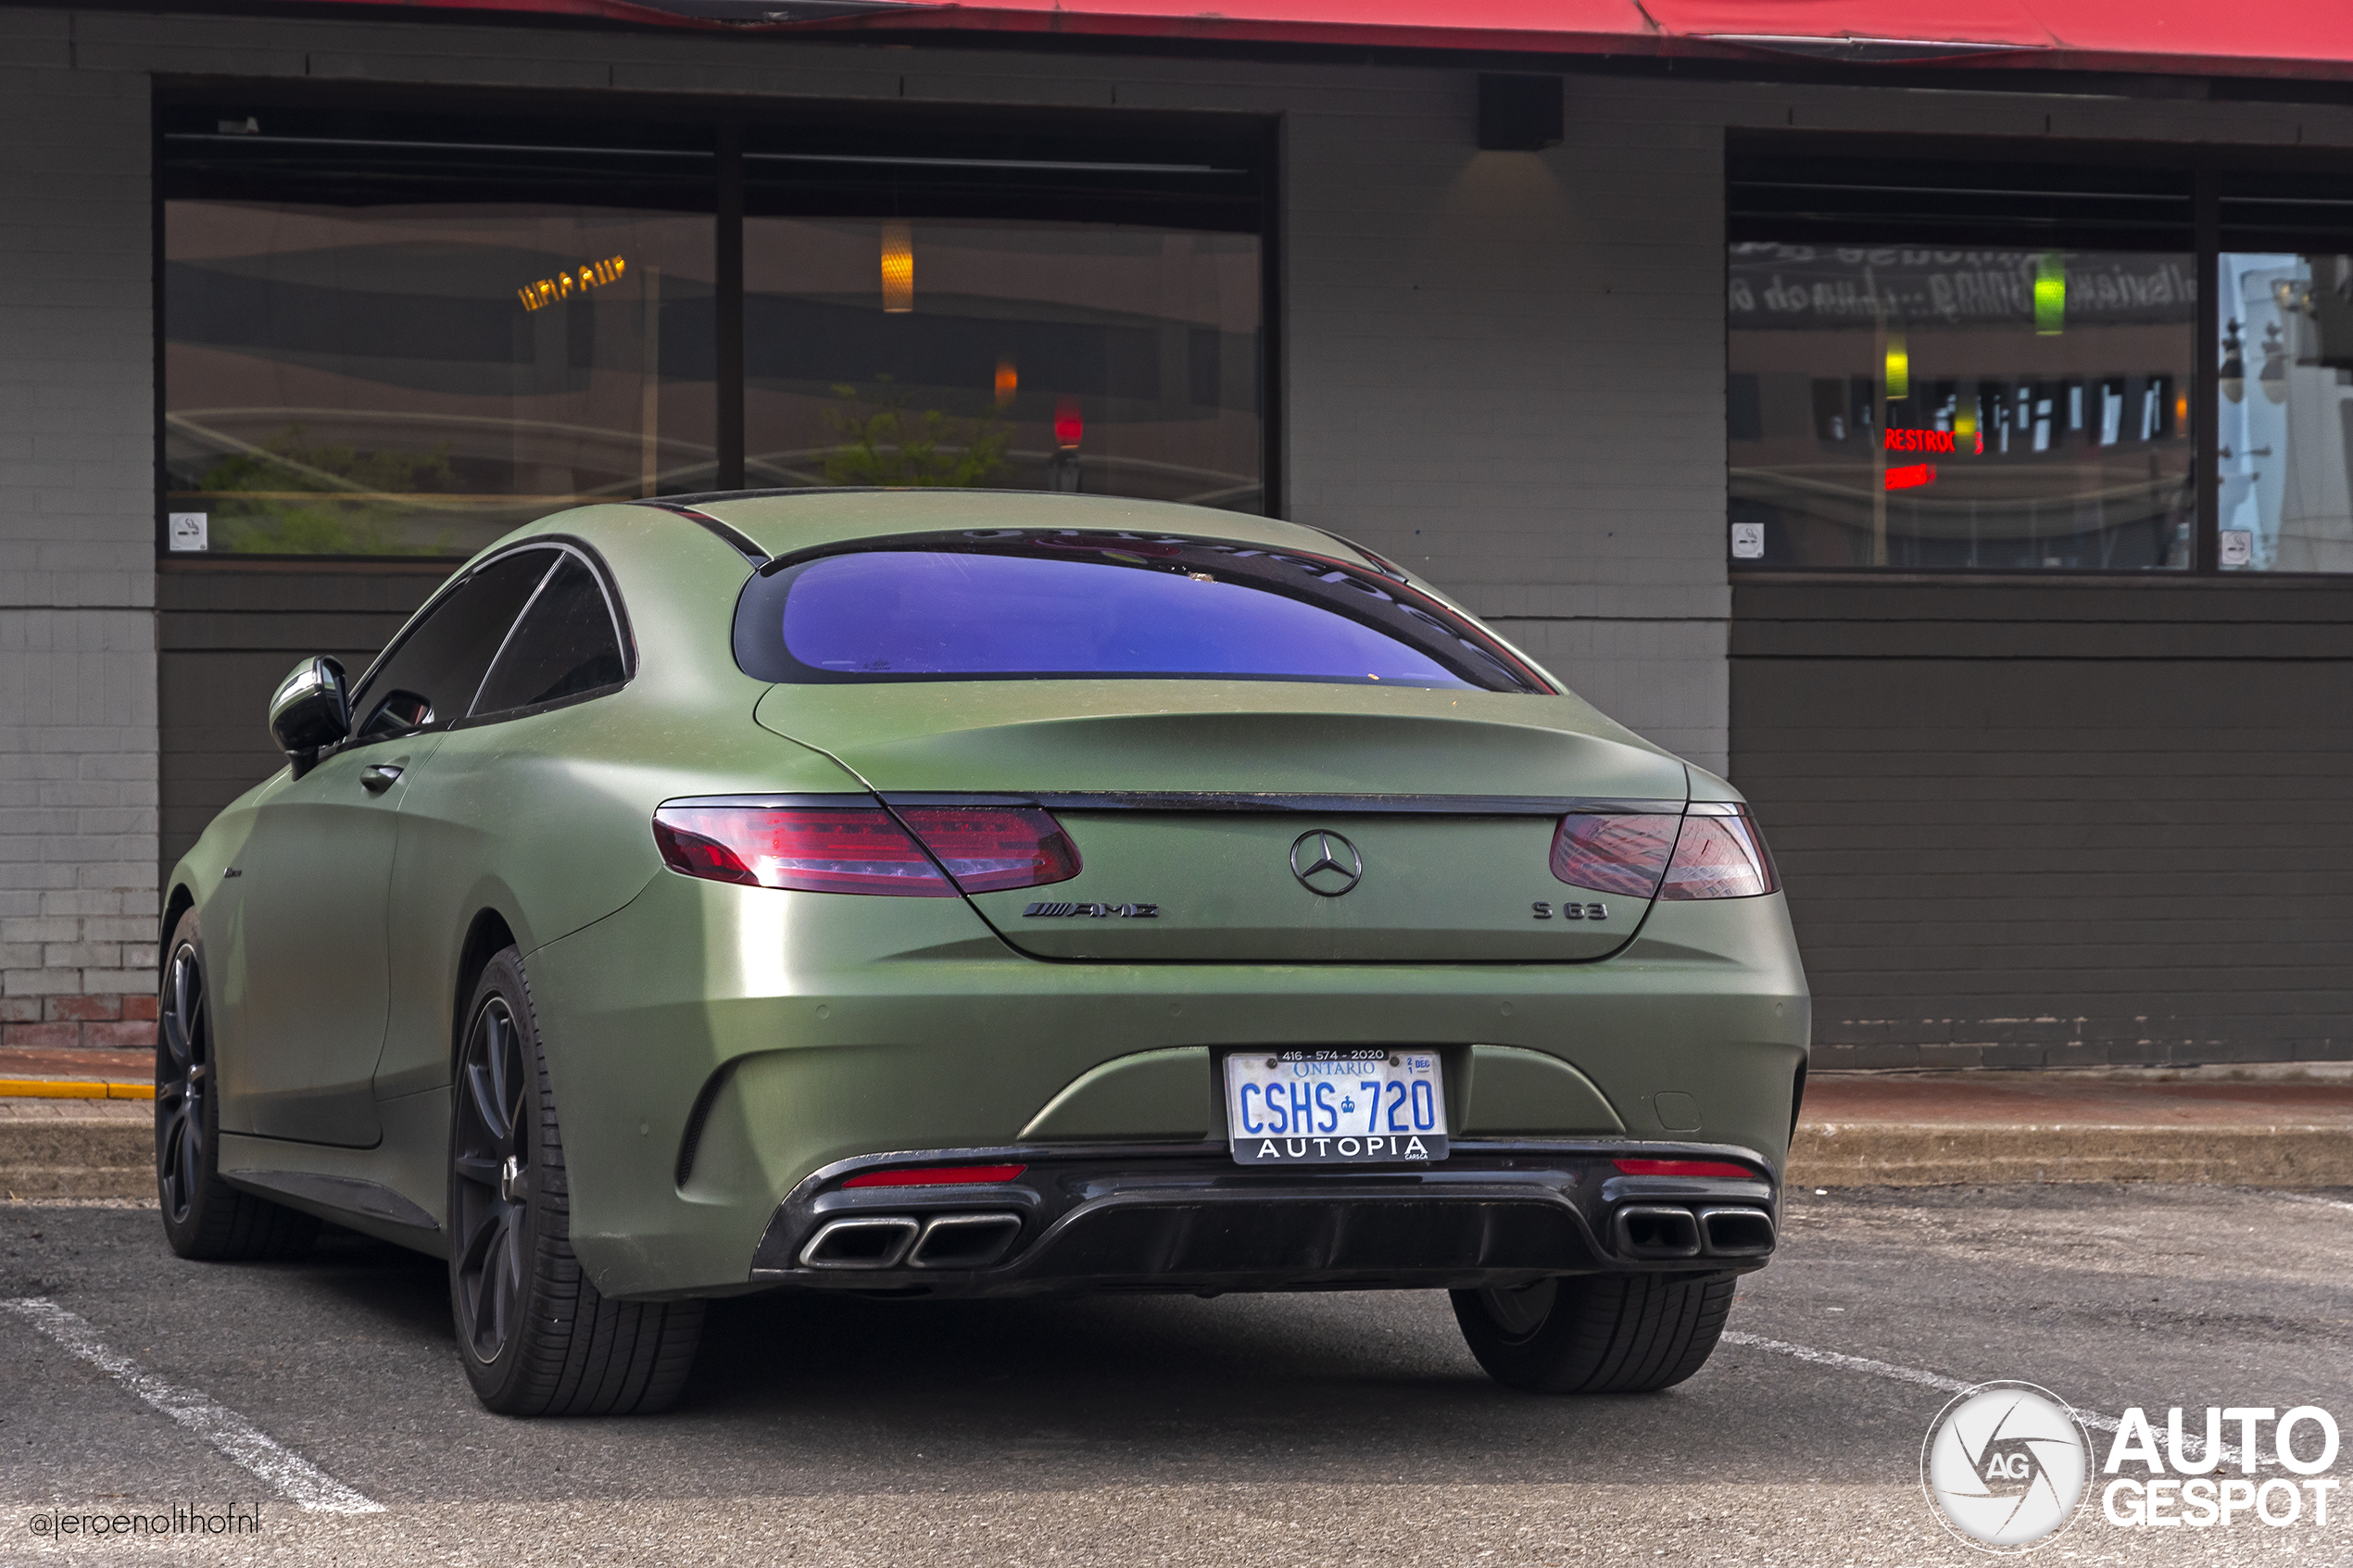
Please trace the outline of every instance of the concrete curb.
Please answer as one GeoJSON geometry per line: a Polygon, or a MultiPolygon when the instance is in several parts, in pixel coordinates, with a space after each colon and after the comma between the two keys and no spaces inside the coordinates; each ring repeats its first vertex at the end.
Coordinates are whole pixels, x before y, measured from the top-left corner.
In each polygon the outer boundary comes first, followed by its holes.
{"type": "Polygon", "coordinates": [[[0,1118],[0,1196],[19,1199],[56,1198],[148,1198],[155,1194],[155,1134],[149,1114],[105,1116],[66,1114],[0,1118]]]}
{"type": "Polygon", "coordinates": [[[2098,1182],[2158,1182],[2271,1187],[2353,1186],[2353,1128],[2322,1124],[2205,1126],[1873,1123],[1801,1124],[1785,1178],[1791,1186],[1908,1185],[2098,1182]]]}

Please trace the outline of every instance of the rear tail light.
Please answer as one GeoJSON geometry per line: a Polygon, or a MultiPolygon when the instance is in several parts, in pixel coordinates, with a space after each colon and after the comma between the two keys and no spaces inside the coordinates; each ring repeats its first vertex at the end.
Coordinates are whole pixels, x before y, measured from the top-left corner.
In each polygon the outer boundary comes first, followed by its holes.
{"type": "Polygon", "coordinates": [[[1551,868],[1556,879],[1574,886],[1642,898],[1653,897],[1676,844],[1680,817],[1665,815],[1580,815],[1565,816],[1557,829],[1552,848],[1551,868]]]}
{"type": "Polygon", "coordinates": [[[1081,868],[1079,852],[1053,817],[1042,809],[1015,807],[956,808],[902,808],[898,814],[966,893],[975,893],[1041,885],[1076,878],[1081,868]]]}
{"type": "Polygon", "coordinates": [[[664,806],[655,814],[654,834],[667,865],[688,875],[772,888],[923,897],[954,897],[956,891],[937,866],[891,814],[881,809],[794,809],[727,806],[664,806]]]}
{"type": "Polygon", "coordinates": [[[1733,803],[1696,802],[1686,816],[1574,814],[1564,818],[1556,831],[1550,858],[1553,875],[1570,885],[1629,897],[1685,900],[1751,897],[1778,891],[1778,878],[1764,841],[1746,808],[1733,803]]]}
{"type": "Polygon", "coordinates": [[[1076,848],[1051,815],[1037,807],[914,808],[900,818],[879,807],[809,808],[677,803],[658,809],[652,830],[665,863],[677,872],[705,879],[781,889],[931,897],[1035,885],[1074,878],[1081,867],[1076,848]]]}
{"type": "Polygon", "coordinates": [[[1658,897],[1671,901],[1755,897],[1778,891],[1778,878],[1762,836],[1744,805],[1695,803],[1684,822],[1658,897]]]}

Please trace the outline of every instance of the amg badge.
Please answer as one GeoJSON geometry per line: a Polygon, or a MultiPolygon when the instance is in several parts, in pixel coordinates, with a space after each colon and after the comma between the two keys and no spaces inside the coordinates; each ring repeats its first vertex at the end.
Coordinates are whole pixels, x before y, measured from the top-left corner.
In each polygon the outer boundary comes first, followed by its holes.
{"type": "Polygon", "coordinates": [[[1101,918],[1157,918],[1157,904],[1146,903],[1107,904],[1098,903],[1037,902],[1028,905],[1024,911],[1025,917],[1046,918],[1079,917],[1101,918]]]}

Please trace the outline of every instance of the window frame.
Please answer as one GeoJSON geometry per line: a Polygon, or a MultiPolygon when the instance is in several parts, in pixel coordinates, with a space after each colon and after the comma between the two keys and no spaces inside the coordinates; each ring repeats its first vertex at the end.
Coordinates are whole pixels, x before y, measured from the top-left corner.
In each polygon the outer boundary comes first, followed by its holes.
{"type": "Polygon", "coordinates": [[[483,571],[525,552],[544,552],[551,558],[547,568],[515,614],[468,703],[468,712],[433,731],[408,731],[400,734],[365,737],[354,732],[321,756],[413,737],[421,733],[448,733],[535,714],[612,695],[633,683],[638,671],[637,651],[624,603],[608,564],[589,542],[572,534],[542,534],[524,537],[466,563],[433,592],[348,686],[353,695],[352,722],[359,721],[357,697],[445,601],[483,571]],[[511,641],[514,633],[566,554],[586,564],[598,583],[621,646],[624,673],[623,681],[550,701],[477,716],[472,710],[490,672],[511,641]]]}
{"type": "Polygon", "coordinates": [[[486,667],[465,716],[447,727],[452,731],[536,715],[611,695],[632,684],[637,671],[636,652],[618,590],[600,557],[586,543],[566,536],[558,540],[558,562],[545,574],[519,612],[486,667]],[[514,637],[560,570],[562,558],[581,560],[598,587],[623,660],[623,679],[548,701],[505,708],[484,713],[474,711],[490,679],[514,641],[514,637]]]}
{"type": "MultiPolygon", "coordinates": [[[[2189,190],[2190,251],[2199,285],[2192,355],[2191,458],[2196,502],[2190,564],[2177,569],[2070,567],[1784,566],[1756,564],[1730,557],[1729,506],[1719,535],[1729,582],[1808,579],[1941,582],[1978,579],[2044,581],[2093,578],[2167,584],[2221,583],[2243,586],[2270,583],[2346,583],[2353,573],[2225,570],[2221,565],[2219,470],[2221,314],[2215,279],[2227,241],[2222,231],[2223,186],[2235,174],[2353,178],[2353,155],[2327,148],[2175,146],[2103,141],[1900,135],[1875,137],[1869,153],[1858,156],[1852,136],[1807,132],[1736,130],[1728,134],[1724,197],[1727,232],[1718,261],[1728,280],[1730,245],[1766,236],[1741,226],[1733,212],[1733,163],[1742,157],[1776,157],[1860,163],[1915,157],[1928,165],[1963,168],[1989,163],[2099,166],[2167,171],[2183,178],[2189,190]]],[[[1726,375],[1730,384],[1730,309],[1725,314],[1726,375]]],[[[1729,418],[1723,447],[1729,457],[1729,418]]]]}
{"type": "Polygon", "coordinates": [[[329,570],[463,561],[447,557],[186,552],[170,550],[166,442],[168,330],[165,297],[166,110],[234,104],[257,110],[538,119],[699,130],[708,134],[715,160],[713,295],[717,488],[724,493],[745,488],[744,229],[747,138],[785,131],[814,137],[1041,137],[1080,143],[1105,137],[1225,147],[1248,159],[1259,240],[1258,445],[1264,516],[1282,520],[1289,512],[1284,429],[1280,115],[1189,111],[771,98],[721,107],[698,96],[551,89],[489,94],[475,89],[159,76],[152,79],[149,116],[154,546],[157,564],[168,570],[214,570],[266,562],[296,562],[329,570]]]}
{"type": "MultiPolygon", "coordinates": [[[[546,553],[552,558],[504,631],[499,645],[484,666],[484,676],[511,634],[514,623],[533,601],[554,566],[555,552],[537,540],[527,540],[461,565],[417,608],[359,676],[347,684],[351,695],[348,720],[355,726],[360,722],[361,698],[376,677],[404,650],[414,636],[456,594],[491,567],[526,553],[546,553]]],[[[426,734],[447,732],[463,719],[379,735],[367,735],[355,727],[343,741],[321,755],[426,734]]]]}

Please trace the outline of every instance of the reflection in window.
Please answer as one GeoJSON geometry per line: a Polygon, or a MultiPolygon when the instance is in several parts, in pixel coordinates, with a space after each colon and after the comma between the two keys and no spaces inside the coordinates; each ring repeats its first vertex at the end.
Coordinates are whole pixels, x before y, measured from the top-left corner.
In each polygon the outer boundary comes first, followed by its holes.
{"type": "Polygon", "coordinates": [[[572,504],[708,486],[714,469],[711,155],[707,130],[664,144],[603,144],[578,127],[204,112],[172,110],[164,133],[165,499],[173,547],[267,554],[468,555],[513,526],[572,504]]]}
{"type": "Polygon", "coordinates": [[[1260,280],[1256,236],[1076,223],[754,219],[746,223],[748,483],[755,485],[904,484],[1077,490],[1261,510],[1256,366],[1260,280]]]}
{"type": "Polygon", "coordinates": [[[902,484],[1083,491],[1263,511],[1261,194],[1252,147],[1243,143],[978,134],[969,128],[826,140],[804,129],[755,133],[745,156],[746,483],[753,485],[902,484]]]}
{"type": "Polygon", "coordinates": [[[1728,425],[1733,558],[1787,567],[2179,569],[2192,564],[2196,504],[2191,480],[2191,347],[2196,311],[2195,261],[2188,253],[1743,243],[1730,247],[1728,425]]]}
{"type": "Polygon", "coordinates": [[[2353,571],[2353,255],[2224,251],[2220,257],[2221,330],[2219,438],[2221,564],[2226,571],[2353,571]]]}

